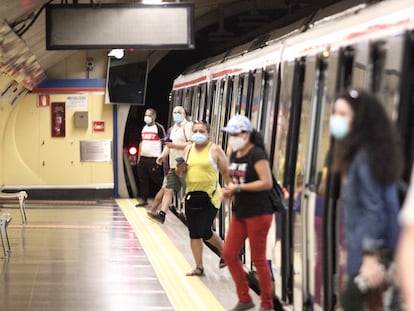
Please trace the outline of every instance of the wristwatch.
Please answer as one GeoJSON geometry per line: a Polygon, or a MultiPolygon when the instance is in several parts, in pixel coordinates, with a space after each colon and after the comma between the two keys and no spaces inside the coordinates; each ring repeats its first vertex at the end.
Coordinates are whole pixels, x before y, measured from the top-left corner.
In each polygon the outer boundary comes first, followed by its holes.
{"type": "Polygon", "coordinates": [[[242,185],[238,184],[236,189],[236,193],[237,191],[238,193],[242,191],[241,186],[242,185]]]}

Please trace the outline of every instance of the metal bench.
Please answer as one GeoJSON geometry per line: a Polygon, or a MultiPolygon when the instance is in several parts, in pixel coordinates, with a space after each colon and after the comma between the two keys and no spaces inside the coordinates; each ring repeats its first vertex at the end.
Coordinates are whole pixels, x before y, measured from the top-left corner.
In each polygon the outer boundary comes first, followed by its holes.
{"type": "Polygon", "coordinates": [[[26,191],[12,192],[13,193],[4,192],[0,191],[0,199],[18,199],[19,203],[19,206],[21,214],[22,219],[22,223],[25,224],[27,223],[27,218],[25,204],[25,200],[28,196],[27,192],[26,191]]]}
{"type": "Polygon", "coordinates": [[[3,254],[4,254],[3,258],[7,259],[12,251],[11,246],[11,245],[8,234],[8,225],[11,221],[11,217],[9,213],[2,213],[0,216],[0,233],[3,250],[3,254]]]}

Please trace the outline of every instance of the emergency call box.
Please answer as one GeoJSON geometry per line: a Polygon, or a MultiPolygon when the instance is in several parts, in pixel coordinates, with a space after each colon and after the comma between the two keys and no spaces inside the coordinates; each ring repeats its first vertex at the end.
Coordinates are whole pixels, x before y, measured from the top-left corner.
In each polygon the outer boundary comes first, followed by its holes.
{"type": "Polygon", "coordinates": [[[86,111],[79,111],[74,113],[75,125],[76,128],[87,128],[88,126],[88,112],[86,111]]]}

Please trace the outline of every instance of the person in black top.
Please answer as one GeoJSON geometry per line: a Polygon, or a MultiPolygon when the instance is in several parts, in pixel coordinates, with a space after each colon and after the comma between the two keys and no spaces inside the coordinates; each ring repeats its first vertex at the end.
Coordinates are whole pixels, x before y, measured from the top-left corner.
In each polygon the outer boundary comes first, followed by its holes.
{"type": "Polygon", "coordinates": [[[223,197],[228,199],[233,198],[233,213],[224,245],[222,257],[227,265],[235,283],[239,301],[232,311],[242,311],[255,307],[249,292],[248,282],[239,255],[246,239],[249,238],[252,261],[257,271],[259,282],[261,302],[260,311],[273,310],[272,285],[271,272],[266,257],[266,246],[267,234],[273,218],[273,208],[267,192],[272,186],[272,176],[269,161],[264,146],[263,140],[258,132],[254,130],[249,119],[245,116],[237,115],[230,119],[227,125],[221,130],[229,134],[229,144],[233,151],[230,157],[229,173],[231,181],[223,190],[223,197]]]}

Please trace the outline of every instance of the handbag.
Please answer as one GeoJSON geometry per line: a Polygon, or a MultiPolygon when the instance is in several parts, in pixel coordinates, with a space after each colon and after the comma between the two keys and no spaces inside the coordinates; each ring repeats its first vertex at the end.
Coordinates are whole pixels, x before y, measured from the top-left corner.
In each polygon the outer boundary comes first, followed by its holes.
{"type": "Polygon", "coordinates": [[[283,191],[281,187],[277,181],[274,175],[272,173],[273,186],[268,192],[269,198],[273,208],[273,211],[276,212],[283,213],[287,211],[288,207],[284,199],[284,196],[283,191]]]}

